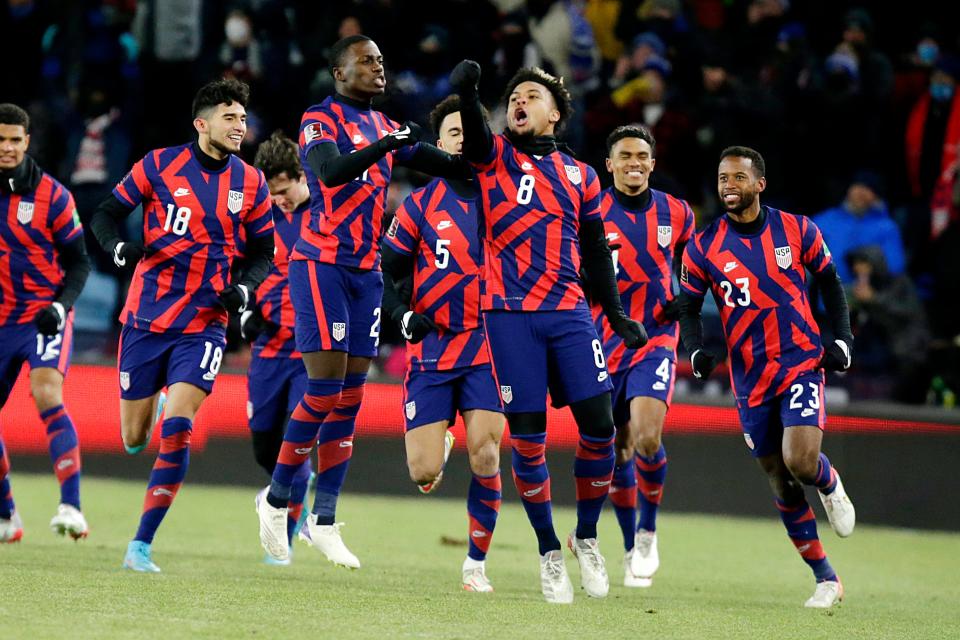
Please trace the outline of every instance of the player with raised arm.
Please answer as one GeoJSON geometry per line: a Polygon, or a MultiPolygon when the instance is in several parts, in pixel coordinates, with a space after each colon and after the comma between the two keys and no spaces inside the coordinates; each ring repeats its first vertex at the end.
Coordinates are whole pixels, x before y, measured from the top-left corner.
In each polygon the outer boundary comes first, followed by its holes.
{"type": "Polygon", "coordinates": [[[294,476],[317,444],[318,458],[316,493],[312,515],[306,520],[311,543],[336,565],[359,569],[360,561],[344,544],[336,518],[337,503],[351,457],[356,416],[359,411],[371,358],[376,355],[380,331],[382,284],[379,245],[387,193],[394,162],[434,175],[465,175],[466,167],[456,158],[428,144],[419,144],[420,128],[410,121],[401,126],[372,108],[371,100],[384,92],[386,85],[383,58],[377,45],[367,37],[358,35],[341,39],[331,48],[330,63],[337,93],[307,110],[301,120],[299,139],[301,158],[311,195],[309,226],[294,246],[289,269],[290,293],[295,311],[296,346],[301,353],[308,375],[307,388],[288,425],[268,494],[259,506],[260,540],[267,553],[282,562],[288,556],[286,512],[294,476]]]}
{"type": "Polygon", "coordinates": [[[270,268],[274,252],[273,229],[268,188],[262,173],[237,157],[246,129],[247,84],[234,80],[215,80],[199,90],[193,101],[193,124],[198,133],[197,142],[151,151],[137,163],[95,211],[91,225],[98,242],[120,268],[136,268],[123,312],[118,359],[121,435],[126,450],[136,452],[148,443],[159,393],[166,385],[168,398],[161,433],[160,449],[149,480],[139,528],[128,547],[122,566],[139,572],[160,572],[151,555],[152,539],[185,478],[194,417],[213,386],[222,362],[228,313],[243,313],[270,268]],[[143,245],[120,240],[117,227],[137,206],[143,206],[143,245]],[[247,266],[239,280],[229,281],[239,238],[244,238],[247,266]]]}
{"type": "MultiPolygon", "coordinates": [[[[256,292],[255,303],[241,314],[241,332],[244,338],[253,342],[251,362],[248,371],[248,417],[255,459],[264,470],[272,476],[282,444],[284,431],[294,409],[306,390],[307,375],[294,339],[294,312],[289,292],[288,270],[290,252],[309,221],[309,189],[300,162],[298,144],[278,131],[258,147],[254,165],[264,173],[273,203],[272,209],[275,249],[274,264],[256,292]]],[[[311,471],[311,463],[307,459],[295,473],[288,505],[288,544],[292,547],[292,541],[305,523],[304,503],[311,471]]],[[[257,496],[257,504],[264,498],[268,489],[263,489],[257,496]]],[[[278,562],[267,554],[266,563],[271,564],[278,562]]]]}
{"type": "Polygon", "coordinates": [[[787,534],[816,577],[816,590],[804,606],[827,609],[843,599],[843,585],[827,558],[819,539],[814,514],[805,498],[803,484],[816,486],[833,530],[842,538],[852,534],[855,524],[855,510],[835,469],[821,450],[825,417],[823,390],[825,370],[845,371],[850,365],[853,340],[845,296],[831,256],[817,226],[810,219],[761,205],[759,196],[766,186],[764,159],[758,152],[746,147],[729,147],[721,153],[718,175],[718,194],[726,214],[698,233],[685,249],[681,279],[681,337],[691,356],[693,374],[705,380],[720,359],[704,349],[700,316],[704,294],[711,290],[720,312],[730,356],[731,381],[746,444],[768,477],[787,534]],[[822,291],[834,339],[824,347],[819,328],[812,315],[807,289],[808,269],[822,291]]]}
{"type": "MultiPolygon", "coordinates": [[[[501,488],[499,449],[504,427],[504,418],[491,367],[480,314],[480,243],[477,224],[477,192],[472,180],[436,179],[403,200],[381,246],[384,283],[383,310],[399,325],[408,343],[403,395],[406,431],[405,440],[410,477],[425,494],[439,485],[444,464],[454,440],[448,430],[459,411],[464,419],[472,478],[467,498],[469,549],[462,567],[462,584],[465,591],[490,592],[493,588],[485,573],[485,563],[500,506],[501,488]],[[412,299],[406,299],[394,285],[412,276],[412,299]]],[[[430,124],[438,136],[438,148],[460,154],[463,141],[459,97],[450,95],[430,113],[430,124]]]]}
{"type": "Polygon", "coordinates": [[[479,64],[465,59],[451,72],[451,83],[460,96],[464,138],[463,155],[473,165],[480,194],[480,232],[483,243],[482,310],[492,362],[511,435],[513,478],[538,541],[542,593],[549,603],[571,603],[574,595],[552,519],[549,475],[546,464],[546,400],[548,389],[554,406],[570,406],[580,433],[574,469],[577,499],[577,524],[567,543],[579,562],[582,586],[590,597],[604,598],[610,589],[605,563],[598,546],[596,525],[609,489],[614,466],[614,428],[608,375],[603,350],[578,278],[581,261],[593,284],[592,289],[615,331],[633,349],[646,343],[644,327],[624,314],[600,214],[600,186],[595,171],[558,145],[555,136],[571,112],[570,96],[560,80],[539,69],[520,69],[509,82],[505,93],[507,132],[494,136],[486,124],[478,98],[479,64]]]}
{"type": "Polygon", "coordinates": [[[623,534],[626,553],[624,585],[630,587],[648,587],[659,565],[656,522],[666,474],[667,458],[661,440],[665,416],[670,403],[675,381],[678,305],[672,289],[674,271],[679,272],[684,247],[694,231],[694,215],[687,202],[649,187],[649,178],[655,167],[656,141],[645,127],[621,126],[608,135],[606,168],[613,175],[614,185],[602,192],[600,206],[607,239],[613,249],[614,263],[621,300],[627,314],[642,321],[650,341],[641,349],[629,349],[611,327],[597,304],[592,311],[602,342],[613,385],[613,408],[616,427],[616,465],[609,495],[623,534]],[[641,503],[637,520],[637,502],[641,503]]]}
{"type": "MultiPolygon", "coordinates": [[[[30,121],[28,113],[14,104],[0,104],[0,409],[6,404],[24,362],[29,366],[30,393],[46,429],[48,449],[60,487],[60,503],[49,525],[54,532],[77,539],[87,536],[88,526],[80,509],[80,451],[76,429],[64,406],[62,390],[71,355],[73,338],[73,305],[85,284],[91,265],[86,252],[81,224],[71,193],[26,154],[30,141],[30,121]]],[[[9,459],[0,430],[0,543],[20,541],[23,534],[22,520],[15,506],[9,480],[9,459]]]]}

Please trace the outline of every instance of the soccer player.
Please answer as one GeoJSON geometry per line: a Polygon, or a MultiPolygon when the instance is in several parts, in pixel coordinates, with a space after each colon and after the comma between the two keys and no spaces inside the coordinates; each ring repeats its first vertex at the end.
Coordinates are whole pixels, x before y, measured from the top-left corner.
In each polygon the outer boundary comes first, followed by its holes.
{"type": "MultiPolygon", "coordinates": [[[[409,342],[403,396],[406,429],[405,442],[410,476],[424,494],[434,490],[442,478],[442,468],[454,439],[448,431],[459,411],[464,419],[472,478],[468,493],[469,549],[461,570],[464,590],[490,593],[494,589],[485,573],[485,561],[495,526],[501,499],[499,449],[505,421],[490,364],[480,314],[480,244],[477,222],[477,192],[471,180],[437,179],[405,198],[388,230],[381,249],[384,281],[383,312],[395,320],[409,342]],[[413,300],[404,300],[393,285],[412,276],[413,300]]],[[[439,135],[438,148],[460,154],[463,142],[459,97],[451,95],[438,104],[430,115],[431,126],[439,135]]]]}
{"type": "Polygon", "coordinates": [[[614,185],[602,193],[600,207],[608,242],[612,248],[618,286],[625,312],[642,321],[650,341],[640,350],[629,349],[610,327],[599,306],[592,308],[597,330],[601,337],[613,388],[613,407],[616,432],[616,463],[609,497],[622,530],[626,552],[624,585],[628,587],[648,587],[659,565],[656,528],[656,518],[665,480],[667,459],[661,440],[664,421],[675,383],[678,305],[672,290],[672,274],[679,271],[684,247],[694,231],[694,214],[686,202],[648,186],[655,164],[656,141],[645,127],[621,126],[608,136],[606,168],[613,175],[614,185]],[[641,503],[637,521],[637,502],[641,503]]]}
{"type": "Polygon", "coordinates": [[[193,124],[199,135],[196,142],[152,151],[139,161],[96,210],[91,225],[98,241],[119,268],[136,267],[121,318],[122,324],[118,361],[122,444],[132,453],[141,450],[148,442],[160,390],[167,386],[167,405],[161,428],[160,449],[149,480],[139,528],[128,547],[122,566],[139,572],[160,572],[150,553],[154,535],[181,486],[187,469],[193,418],[212,388],[222,362],[228,313],[242,313],[269,270],[274,251],[273,229],[268,188],[262,173],[236,156],[246,131],[247,84],[234,80],[214,80],[200,89],[193,100],[193,124]],[[120,240],[117,226],[138,206],[143,206],[143,245],[120,240]],[[248,266],[238,280],[228,281],[240,238],[244,238],[248,266]]]}
{"type": "Polygon", "coordinates": [[[296,344],[308,373],[307,389],[290,420],[266,500],[259,503],[260,540],[268,554],[281,561],[287,558],[287,508],[294,476],[319,440],[316,491],[312,517],[306,519],[312,544],[337,566],[359,568],[361,562],[343,543],[335,511],[351,456],[355,423],[363,395],[370,360],[377,352],[381,319],[382,282],[379,244],[387,192],[394,161],[436,176],[466,175],[467,168],[458,159],[428,144],[418,144],[420,129],[415,123],[405,123],[402,127],[371,107],[371,100],[384,92],[386,84],[382,54],[373,40],[357,34],[342,39],[332,46],[329,59],[337,93],[305,111],[301,121],[299,139],[301,158],[311,195],[309,225],[294,247],[289,268],[290,294],[294,305],[296,344]]]}
{"type": "Polygon", "coordinates": [[[726,214],[696,234],[685,250],[681,278],[681,337],[690,354],[694,376],[705,380],[719,360],[703,348],[700,314],[704,295],[710,289],[719,308],[730,355],[731,380],[746,444],[768,477],[787,534],[816,577],[815,594],[805,602],[806,607],[829,608],[843,598],[843,585],[827,558],[818,537],[815,516],[804,495],[803,484],[816,486],[833,530],[842,538],[852,534],[855,524],[855,511],[837,472],[821,449],[825,416],[823,396],[824,370],[845,370],[850,366],[853,341],[843,288],[819,229],[810,219],[761,205],[759,197],[766,185],[764,160],[758,152],[746,147],[729,147],[722,152],[718,172],[718,194],[726,214]],[[807,269],[821,288],[835,339],[824,347],[819,327],[813,318],[807,292],[807,269]]]}
{"type": "Polygon", "coordinates": [[[514,480],[538,540],[542,593],[549,603],[571,603],[574,595],[552,519],[549,476],[545,456],[547,390],[555,406],[570,406],[580,433],[574,469],[577,498],[577,525],[567,544],[580,563],[582,586],[590,597],[606,597],[610,585],[595,528],[610,486],[614,465],[614,426],[610,395],[611,385],[602,347],[577,275],[582,262],[613,330],[633,349],[646,343],[644,328],[624,314],[600,214],[600,186],[595,171],[558,146],[555,136],[571,112],[571,97],[560,80],[539,69],[520,69],[508,83],[505,94],[507,130],[504,135],[493,135],[484,120],[477,93],[480,65],[465,59],[453,70],[450,81],[460,97],[464,140],[463,155],[474,167],[481,203],[479,208],[483,258],[482,305],[487,341],[512,440],[514,480]]]}
{"type": "MultiPolygon", "coordinates": [[[[91,267],[84,245],[83,232],[72,195],[54,178],[42,170],[26,152],[30,141],[30,120],[27,112],[14,104],[0,104],[0,408],[4,407],[24,362],[28,363],[31,396],[45,425],[50,456],[60,485],[60,503],[49,527],[56,533],[78,539],[87,536],[88,526],[80,509],[80,451],[76,429],[63,404],[62,389],[72,350],[73,326],[72,306],[82,290],[91,267]]],[[[9,478],[9,460],[0,431],[0,543],[20,541],[23,534],[22,522],[14,503],[9,478]]]]}
{"type": "MultiPolygon", "coordinates": [[[[278,131],[258,147],[254,165],[264,173],[273,203],[272,211],[276,252],[273,266],[255,294],[256,303],[241,314],[241,331],[245,339],[253,341],[252,356],[248,372],[248,416],[255,458],[259,465],[272,476],[280,450],[286,425],[294,409],[306,390],[307,374],[294,341],[294,312],[289,293],[288,270],[290,252],[309,221],[309,189],[300,163],[298,144],[278,131]]],[[[295,473],[289,504],[288,545],[302,528],[306,514],[303,508],[311,469],[310,461],[306,460],[295,473]]],[[[258,503],[267,495],[265,488],[257,497],[258,503]]],[[[266,555],[267,564],[275,563],[272,556],[266,555]]]]}

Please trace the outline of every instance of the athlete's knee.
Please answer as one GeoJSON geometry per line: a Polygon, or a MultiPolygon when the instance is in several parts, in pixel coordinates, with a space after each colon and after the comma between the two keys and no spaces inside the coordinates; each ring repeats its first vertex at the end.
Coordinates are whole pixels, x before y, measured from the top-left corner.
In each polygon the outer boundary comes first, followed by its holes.
{"type": "Polygon", "coordinates": [[[442,459],[438,461],[432,461],[427,459],[423,456],[409,457],[407,463],[410,480],[416,484],[424,484],[435,481],[437,477],[442,469],[442,459]]]}
{"type": "Polygon", "coordinates": [[[495,474],[499,468],[500,459],[498,443],[492,440],[490,440],[477,447],[473,448],[469,451],[469,458],[471,470],[474,474],[478,475],[487,476],[495,474]]]}
{"type": "Polygon", "coordinates": [[[802,482],[807,484],[812,483],[816,476],[818,457],[804,453],[797,454],[791,453],[787,453],[784,457],[784,461],[788,469],[793,476],[802,482]]]}
{"type": "Polygon", "coordinates": [[[661,438],[659,432],[641,432],[636,439],[635,446],[638,453],[645,457],[652,457],[657,453],[661,445],[661,438]]]}
{"type": "Polygon", "coordinates": [[[49,380],[33,380],[31,383],[31,394],[38,410],[44,411],[62,404],[62,383],[49,380]]]}
{"type": "Polygon", "coordinates": [[[600,439],[613,437],[615,433],[612,411],[612,407],[609,393],[603,393],[593,397],[579,401],[570,405],[576,424],[581,435],[600,439]]]}

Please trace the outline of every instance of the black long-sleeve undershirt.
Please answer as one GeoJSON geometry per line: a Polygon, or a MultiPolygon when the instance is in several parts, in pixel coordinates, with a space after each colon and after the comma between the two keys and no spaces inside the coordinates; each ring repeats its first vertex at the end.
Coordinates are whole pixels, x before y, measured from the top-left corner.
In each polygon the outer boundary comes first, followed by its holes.
{"type": "Polygon", "coordinates": [[[258,237],[249,238],[246,243],[246,256],[243,274],[238,283],[247,286],[251,296],[267,276],[273,264],[275,249],[275,243],[273,233],[258,237]]]}
{"type": "Polygon", "coordinates": [[[679,297],[680,310],[679,323],[681,340],[688,352],[693,353],[703,348],[703,331],[701,315],[703,298],[691,295],[681,290],[679,297]]]}
{"type": "Polygon", "coordinates": [[[399,289],[398,284],[412,277],[414,269],[414,256],[401,254],[384,244],[381,248],[381,265],[384,287],[382,303],[382,307],[388,316],[395,319],[408,310],[410,301],[399,289]]]}
{"type": "Polygon", "coordinates": [[[461,101],[460,112],[463,129],[463,157],[470,162],[483,162],[489,158],[493,145],[493,135],[485,119],[479,97],[475,89],[468,90],[460,89],[459,96],[461,101]]]}
{"type": "MultiPolygon", "coordinates": [[[[308,165],[326,187],[333,187],[343,185],[359,177],[370,167],[391,151],[386,145],[377,142],[350,154],[341,154],[337,146],[332,142],[325,142],[314,147],[307,155],[308,165]]],[[[410,159],[405,162],[397,160],[399,164],[434,176],[451,178],[466,177],[468,169],[460,159],[431,145],[420,142],[410,159]]]]}
{"type": "Polygon", "coordinates": [[[135,207],[130,207],[119,200],[111,194],[102,200],[92,215],[90,227],[101,248],[107,253],[112,255],[116,246],[122,239],[119,234],[119,227],[135,207]]]}
{"type": "Polygon", "coordinates": [[[842,283],[836,269],[835,265],[831,264],[818,274],[813,275],[815,280],[820,289],[824,305],[835,339],[840,339],[850,345],[854,342],[851,328],[849,311],[842,283]]]}
{"type": "Polygon", "coordinates": [[[64,272],[63,283],[56,300],[61,303],[66,310],[72,308],[83,289],[92,267],[90,259],[86,251],[85,242],[81,237],[62,245],[57,245],[58,258],[64,272]]]}
{"type": "Polygon", "coordinates": [[[611,257],[611,252],[606,240],[604,226],[601,219],[580,222],[579,239],[583,266],[590,284],[590,292],[594,300],[599,302],[607,318],[611,320],[625,316],[616,280],[616,276],[611,257]]]}

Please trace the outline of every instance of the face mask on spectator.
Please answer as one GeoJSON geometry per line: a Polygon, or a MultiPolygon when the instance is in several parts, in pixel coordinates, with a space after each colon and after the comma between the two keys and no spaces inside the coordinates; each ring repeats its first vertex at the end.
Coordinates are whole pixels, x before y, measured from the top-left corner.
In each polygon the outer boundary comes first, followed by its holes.
{"type": "Polygon", "coordinates": [[[236,46],[241,46],[246,44],[250,37],[250,25],[245,19],[237,17],[232,17],[227,20],[225,24],[225,35],[230,44],[236,46]]]}
{"type": "Polygon", "coordinates": [[[932,99],[939,101],[944,101],[949,100],[953,95],[955,86],[949,83],[937,82],[932,82],[929,89],[932,99]]]}
{"type": "Polygon", "coordinates": [[[922,42],[917,45],[917,54],[919,61],[923,64],[932,66],[936,61],[939,55],[939,48],[937,44],[932,42],[922,42]]]}

